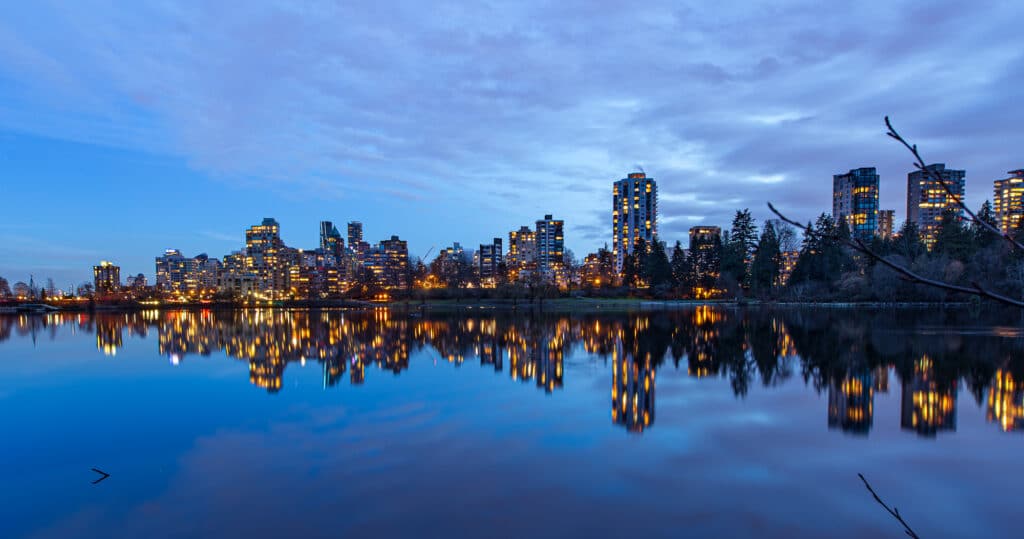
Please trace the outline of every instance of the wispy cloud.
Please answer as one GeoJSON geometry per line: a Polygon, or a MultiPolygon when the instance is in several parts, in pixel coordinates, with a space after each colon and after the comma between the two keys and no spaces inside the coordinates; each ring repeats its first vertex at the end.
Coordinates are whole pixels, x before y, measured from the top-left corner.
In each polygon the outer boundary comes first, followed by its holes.
{"type": "MultiPolygon", "coordinates": [[[[969,171],[969,199],[976,204],[990,192],[989,181],[1019,165],[1024,109],[1014,101],[1024,80],[1024,54],[1012,38],[1024,9],[1019,2],[741,3],[654,1],[640,5],[569,0],[561,2],[465,3],[346,2],[132,3],[83,2],[8,6],[0,32],[0,128],[178,155],[211,177],[291,199],[317,198],[393,211],[390,198],[466,214],[499,210],[527,223],[542,208],[561,214],[584,245],[572,245],[579,252],[597,247],[607,235],[608,184],[639,164],[660,181],[666,232],[682,237],[694,218],[725,225],[736,207],[749,207],[764,217],[764,201],[773,198],[799,219],[828,209],[831,174],[859,166],[877,166],[883,177],[882,206],[901,208],[908,158],[883,136],[881,116],[892,113],[905,133],[927,144],[927,154],[969,171]],[[944,39],[924,39],[921,24],[944,39]]],[[[238,235],[201,232],[212,240],[237,241],[238,235]]],[[[452,241],[451,231],[437,225],[436,242],[452,241]]],[[[496,223],[497,231],[480,231],[481,241],[509,226],[496,223]]]]}

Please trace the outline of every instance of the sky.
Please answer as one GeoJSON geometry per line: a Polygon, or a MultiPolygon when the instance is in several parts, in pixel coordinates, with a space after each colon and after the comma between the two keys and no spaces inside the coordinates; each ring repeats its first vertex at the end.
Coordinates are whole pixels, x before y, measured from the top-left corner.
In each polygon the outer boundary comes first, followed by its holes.
{"type": "Polygon", "coordinates": [[[659,182],[659,235],[671,245],[696,224],[728,225],[736,209],[749,208],[759,220],[769,217],[767,201],[802,221],[831,210],[832,174],[874,165],[881,175],[881,205],[904,217],[909,154],[885,136],[884,115],[921,148],[925,160],[967,170],[967,201],[974,207],[991,196],[993,181],[1024,165],[1023,49],[1018,38],[1024,3],[1018,1],[744,2],[521,0],[514,2],[318,2],[138,2],[37,0],[6,5],[0,23],[0,275],[12,281],[53,277],[59,288],[91,279],[91,265],[106,259],[122,265],[122,276],[141,272],[153,279],[153,258],[168,248],[220,257],[244,245],[244,228],[275,216],[287,245],[316,248],[319,220],[361,221],[371,243],[398,234],[415,257],[457,242],[471,248],[550,214],[565,220],[566,244],[579,258],[611,241],[611,183],[640,167],[659,182]]]}

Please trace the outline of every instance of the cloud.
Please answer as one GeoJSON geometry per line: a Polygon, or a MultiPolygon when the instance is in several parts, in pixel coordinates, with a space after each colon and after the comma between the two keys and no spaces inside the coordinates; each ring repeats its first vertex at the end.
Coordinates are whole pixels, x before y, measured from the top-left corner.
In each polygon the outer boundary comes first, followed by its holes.
{"type": "MultiPolygon", "coordinates": [[[[886,113],[935,160],[968,170],[968,200],[976,205],[992,190],[988,182],[1020,164],[1022,112],[1014,100],[1024,78],[1024,56],[1011,38],[1023,9],[1018,3],[911,2],[832,4],[769,2],[731,6],[655,1],[638,6],[607,2],[418,3],[374,2],[135,3],[122,6],[105,2],[16,6],[0,25],[0,128],[181,156],[209,177],[295,200],[312,197],[391,208],[391,199],[467,214],[500,210],[509,220],[462,241],[471,245],[550,211],[567,220],[570,246],[582,254],[608,241],[609,184],[639,163],[659,181],[665,233],[681,238],[695,218],[725,226],[736,208],[749,207],[764,218],[768,199],[803,220],[830,208],[831,175],[858,166],[877,166],[883,178],[882,205],[902,211],[908,156],[885,138],[881,119],[886,113]],[[48,25],[29,24],[45,15],[48,25]]],[[[433,233],[438,244],[456,240],[440,224],[433,233]]]]}

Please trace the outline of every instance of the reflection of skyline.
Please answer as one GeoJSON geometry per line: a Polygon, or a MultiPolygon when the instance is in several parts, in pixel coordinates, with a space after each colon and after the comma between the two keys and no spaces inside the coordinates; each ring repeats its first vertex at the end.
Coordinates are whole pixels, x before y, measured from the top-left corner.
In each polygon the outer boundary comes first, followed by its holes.
{"type": "Polygon", "coordinates": [[[797,376],[820,393],[827,393],[828,428],[864,436],[874,427],[875,394],[888,392],[890,371],[894,369],[901,387],[900,427],[927,438],[956,428],[957,388],[962,379],[992,422],[1009,432],[1024,427],[1024,386],[1013,358],[1021,357],[1019,340],[997,336],[972,342],[961,335],[921,334],[873,331],[873,325],[887,329],[904,322],[843,317],[831,320],[808,316],[801,310],[775,312],[703,306],[680,311],[558,315],[554,314],[493,312],[474,316],[423,313],[414,315],[382,308],[363,311],[317,310],[246,310],[144,311],[129,313],[59,313],[43,316],[0,316],[0,342],[15,336],[32,338],[34,343],[55,339],[60,327],[94,336],[97,350],[111,357],[130,340],[156,334],[157,350],[175,366],[192,357],[219,354],[247,363],[250,383],[271,393],[281,391],[289,363],[319,362],[324,388],[365,383],[378,370],[399,374],[408,369],[411,355],[418,351],[459,368],[471,360],[516,382],[531,384],[549,394],[561,390],[566,381],[565,361],[578,349],[611,363],[612,422],[636,433],[653,427],[655,414],[655,373],[668,361],[695,379],[727,379],[737,399],[759,385],[771,388],[797,376]]]}
{"type": "Polygon", "coordinates": [[[903,429],[916,431],[921,436],[934,437],[939,431],[956,431],[957,381],[941,381],[936,378],[934,362],[926,354],[915,362],[912,377],[904,379],[902,385],[901,425],[903,429]]]}

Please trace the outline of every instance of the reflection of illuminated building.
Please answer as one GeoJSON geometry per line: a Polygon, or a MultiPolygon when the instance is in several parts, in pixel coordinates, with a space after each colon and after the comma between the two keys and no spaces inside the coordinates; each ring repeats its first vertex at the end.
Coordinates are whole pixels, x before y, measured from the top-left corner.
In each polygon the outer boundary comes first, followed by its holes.
{"type": "Polygon", "coordinates": [[[841,380],[832,382],[829,387],[828,402],[828,422],[829,428],[839,428],[845,432],[866,435],[871,429],[873,417],[873,402],[875,383],[873,373],[869,372],[864,374],[847,376],[841,380]]]}
{"type": "Polygon", "coordinates": [[[96,330],[96,337],[97,349],[107,356],[115,356],[119,348],[123,346],[122,326],[118,324],[106,324],[100,325],[98,324],[96,330]]]}
{"type": "Polygon", "coordinates": [[[1001,369],[996,372],[989,390],[986,417],[989,422],[998,422],[1002,430],[1007,432],[1024,429],[1024,387],[1007,371],[1001,369]]]}
{"type": "Polygon", "coordinates": [[[614,423],[622,425],[632,432],[641,432],[652,424],[654,419],[655,377],[655,370],[650,360],[637,361],[619,345],[613,354],[612,369],[613,376],[612,393],[612,418],[614,423]]]}
{"type": "Polygon", "coordinates": [[[908,430],[913,430],[923,436],[935,436],[937,432],[947,430],[956,431],[956,412],[957,382],[940,383],[935,379],[934,366],[928,355],[915,362],[912,377],[902,382],[901,428],[908,430]]]}

